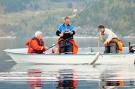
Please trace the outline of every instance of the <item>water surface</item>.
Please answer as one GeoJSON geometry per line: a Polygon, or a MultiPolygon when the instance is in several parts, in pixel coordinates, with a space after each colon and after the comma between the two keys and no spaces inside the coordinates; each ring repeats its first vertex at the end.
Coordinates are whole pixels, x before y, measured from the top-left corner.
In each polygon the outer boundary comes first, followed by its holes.
{"type": "MultiPolygon", "coordinates": [[[[0,39],[1,42],[0,45],[0,89],[50,89],[134,89],[135,87],[135,67],[133,64],[129,65],[122,65],[113,64],[115,65],[103,64],[96,64],[94,67],[90,65],[42,65],[37,64],[33,65],[27,64],[16,64],[10,57],[5,54],[5,53],[1,51],[8,48],[20,48],[25,47],[24,42],[25,44],[26,39],[0,39]],[[124,83],[124,85],[120,85],[120,83],[124,83]]],[[[76,41],[81,49],[80,51],[88,52],[90,51],[90,47],[96,47],[98,46],[98,42],[96,38],[78,38],[80,39],[76,39],[76,41]]],[[[49,45],[57,42],[56,38],[45,38],[46,44],[46,46],[51,46],[49,45]]],[[[124,43],[126,47],[128,45],[128,41],[132,41],[132,43],[135,43],[134,39],[131,39],[127,38],[129,39],[124,39],[124,43]]],[[[100,48],[102,45],[103,47],[102,43],[99,43],[100,48]]]]}

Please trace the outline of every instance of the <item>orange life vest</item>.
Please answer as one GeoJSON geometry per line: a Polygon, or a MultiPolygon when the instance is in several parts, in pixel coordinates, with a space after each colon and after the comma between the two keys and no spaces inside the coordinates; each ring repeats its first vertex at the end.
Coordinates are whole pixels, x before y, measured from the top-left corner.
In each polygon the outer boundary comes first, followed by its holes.
{"type": "Polygon", "coordinates": [[[123,49],[123,44],[122,40],[121,40],[118,38],[114,38],[109,42],[112,43],[116,43],[117,45],[117,50],[119,54],[121,54],[123,49]]]}
{"type": "Polygon", "coordinates": [[[31,54],[32,53],[36,53],[41,54],[45,51],[41,48],[44,46],[44,42],[42,40],[38,40],[38,39],[34,37],[34,38],[31,39],[26,42],[26,44],[28,47],[28,53],[30,53],[31,54]]]}
{"type": "Polygon", "coordinates": [[[118,50],[117,48],[118,52],[118,53],[122,53],[123,47],[123,42],[120,40],[118,40],[117,44],[118,50]]]}
{"type": "MultiPolygon", "coordinates": [[[[78,52],[78,46],[74,40],[70,40],[69,42],[73,45],[73,54],[77,54],[78,52]]],[[[62,40],[60,37],[58,40],[58,54],[60,54],[60,43],[62,40]]]]}

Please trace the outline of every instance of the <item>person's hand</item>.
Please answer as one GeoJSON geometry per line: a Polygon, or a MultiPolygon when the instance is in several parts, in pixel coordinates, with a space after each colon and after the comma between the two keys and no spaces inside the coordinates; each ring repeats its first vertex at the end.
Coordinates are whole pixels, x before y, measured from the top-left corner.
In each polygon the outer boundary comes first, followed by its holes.
{"type": "Polygon", "coordinates": [[[45,51],[49,48],[47,48],[43,46],[42,45],[41,50],[45,51]]]}
{"type": "Polygon", "coordinates": [[[42,46],[41,49],[42,51],[44,48],[44,46],[42,46]]]}
{"type": "Polygon", "coordinates": [[[61,37],[63,37],[64,34],[62,33],[58,35],[61,37]]]}
{"type": "Polygon", "coordinates": [[[105,48],[108,44],[108,42],[106,40],[104,43],[105,48]]]}
{"type": "Polygon", "coordinates": [[[50,48],[46,47],[43,49],[47,50],[50,48]]]}
{"type": "Polygon", "coordinates": [[[72,31],[68,32],[71,34],[69,35],[73,35],[73,32],[72,31]]]}

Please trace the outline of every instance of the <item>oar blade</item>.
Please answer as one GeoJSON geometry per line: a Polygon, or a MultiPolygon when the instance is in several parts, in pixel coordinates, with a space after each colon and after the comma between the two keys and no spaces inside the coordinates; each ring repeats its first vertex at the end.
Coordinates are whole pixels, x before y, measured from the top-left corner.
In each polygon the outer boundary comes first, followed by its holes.
{"type": "Polygon", "coordinates": [[[90,65],[94,65],[99,58],[100,54],[101,53],[97,52],[93,59],[93,60],[90,64],[90,65]]]}

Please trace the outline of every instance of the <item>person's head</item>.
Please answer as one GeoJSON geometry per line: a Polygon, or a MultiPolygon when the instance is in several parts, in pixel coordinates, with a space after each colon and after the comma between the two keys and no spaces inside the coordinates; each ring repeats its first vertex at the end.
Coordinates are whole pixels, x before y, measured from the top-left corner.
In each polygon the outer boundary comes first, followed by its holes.
{"type": "Polygon", "coordinates": [[[43,37],[43,35],[41,31],[37,31],[36,33],[35,31],[35,37],[39,39],[42,39],[43,37]]]}
{"type": "Polygon", "coordinates": [[[104,33],[105,27],[104,25],[103,25],[99,25],[98,27],[98,31],[102,33],[103,31],[104,33]]]}
{"type": "Polygon", "coordinates": [[[69,25],[70,23],[70,19],[67,15],[64,19],[64,23],[65,25],[69,25]]]}

